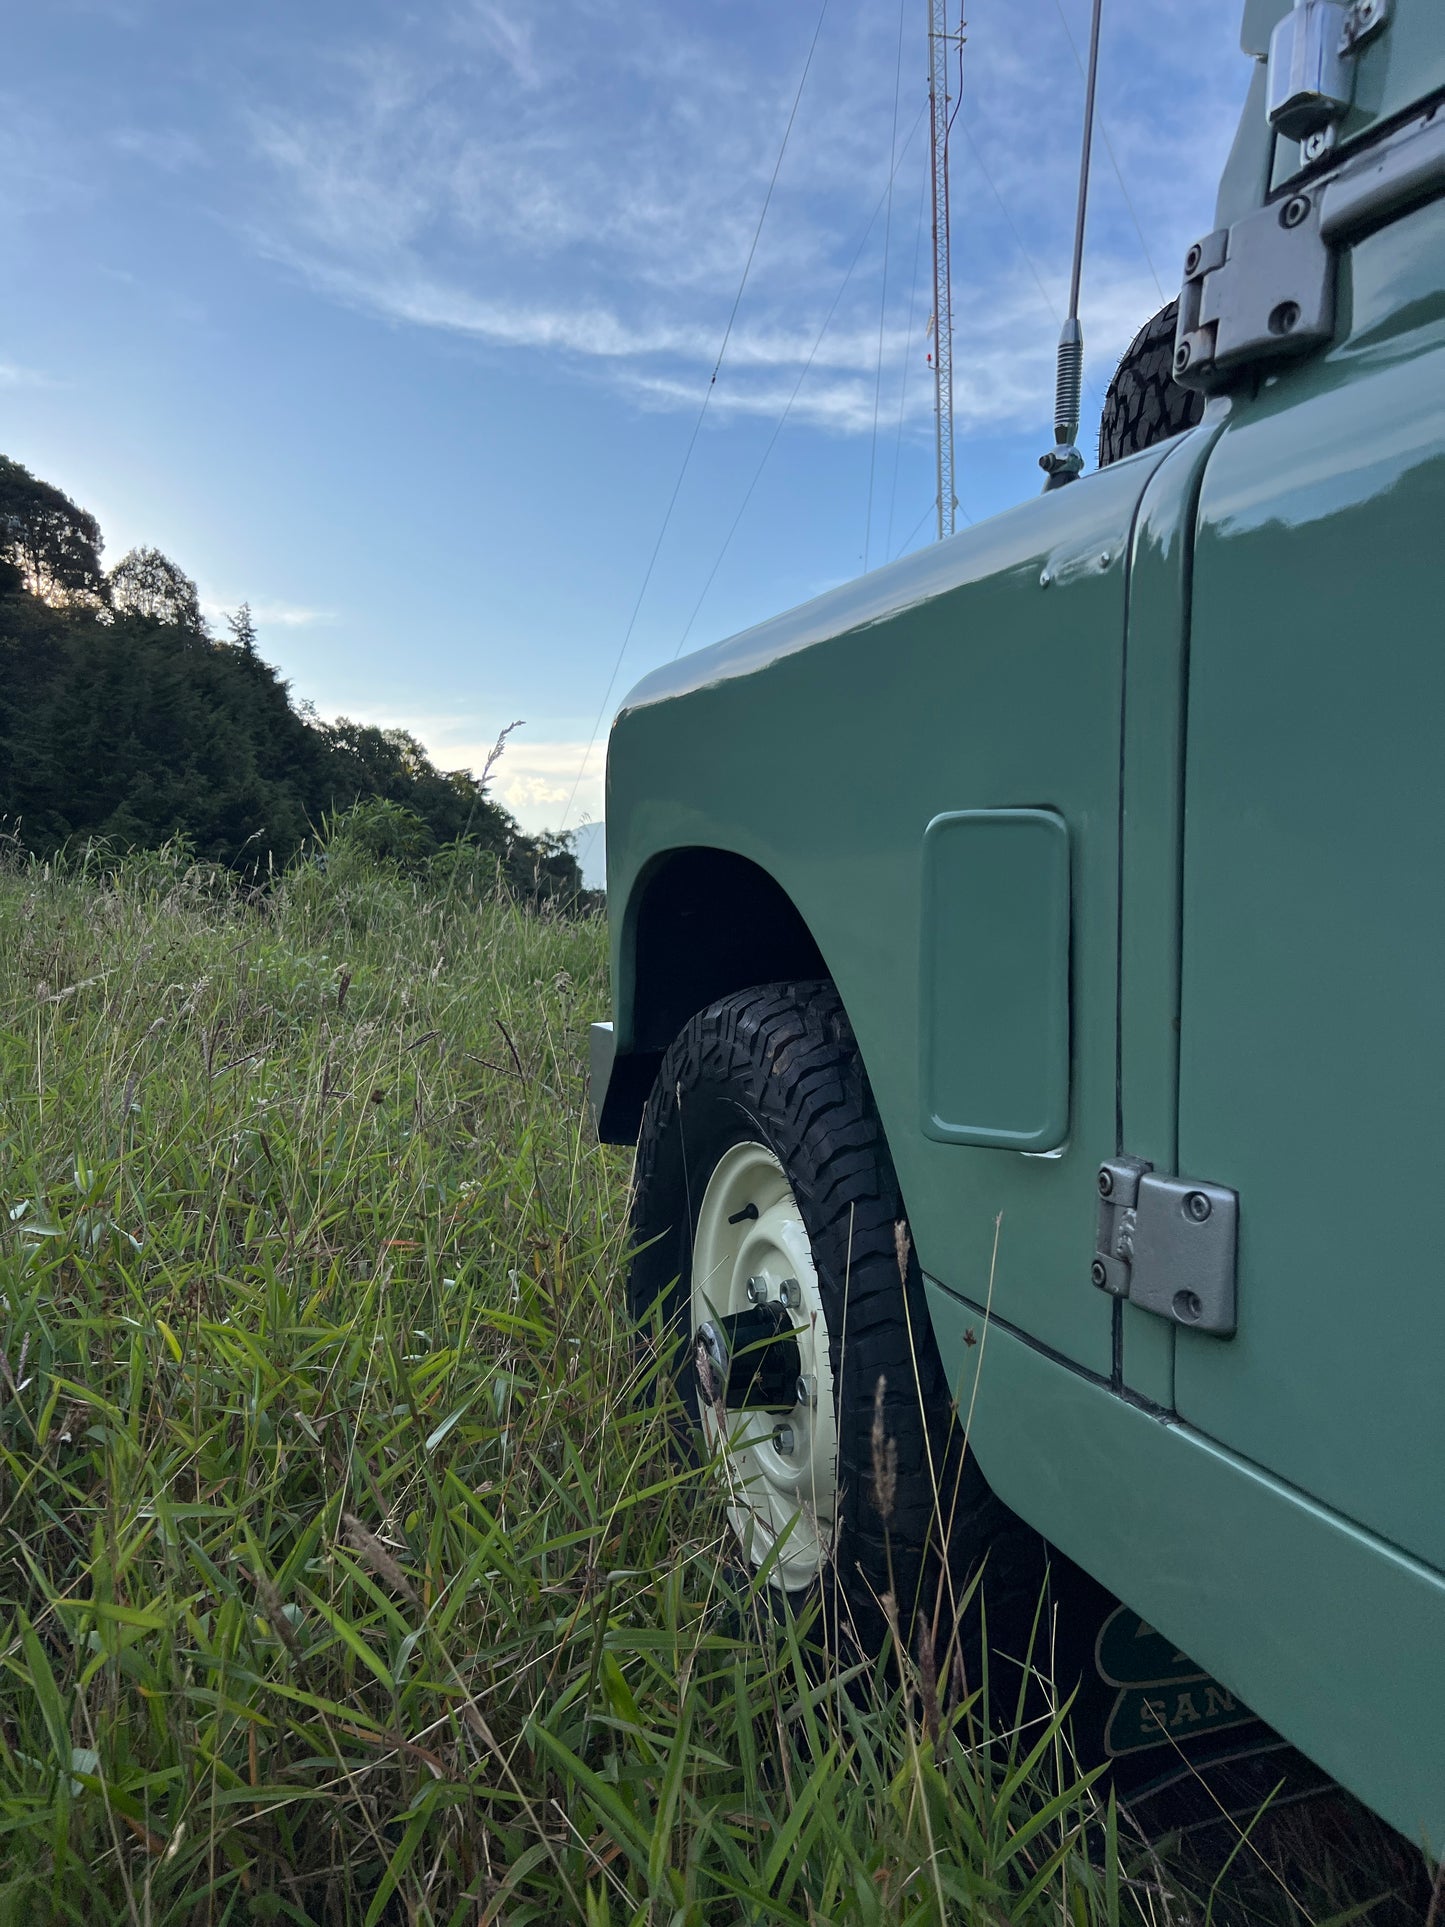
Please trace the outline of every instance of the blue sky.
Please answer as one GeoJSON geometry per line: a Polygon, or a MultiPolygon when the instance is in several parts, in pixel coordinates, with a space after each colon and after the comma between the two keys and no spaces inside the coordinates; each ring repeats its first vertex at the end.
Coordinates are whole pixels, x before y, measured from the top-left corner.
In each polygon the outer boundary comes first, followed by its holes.
{"type": "MultiPolygon", "coordinates": [[[[264,651],[321,712],[413,727],[444,766],[478,765],[501,725],[519,718],[496,788],[529,828],[557,825],[572,794],[707,387],[818,17],[820,0],[227,0],[50,0],[9,13],[0,106],[0,446],[99,514],[111,561],[134,543],[155,542],[197,578],[208,607],[253,603],[264,651]]],[[[775,613],[932,535],[924,0],[831,0],[712,400],[607,706],[656,663],[775,613]],[[792,405],[726,551],[723,544],[794,389],[792,405]]],[[[1034,491],[1050,422],[1053,344],[1066,289],[1088,0],[973,0],[953,155],[959,500],[974,521],[1034,491]]],[[[1107,0],[1084,302],[1091,417],[1127,337],[1177,286],[1184,247],[1212,224],[1214,186],[1248,77],[1233,0],[1107,0]]],[[[599,814],[603,726],[569,818],[599,814]]]]}

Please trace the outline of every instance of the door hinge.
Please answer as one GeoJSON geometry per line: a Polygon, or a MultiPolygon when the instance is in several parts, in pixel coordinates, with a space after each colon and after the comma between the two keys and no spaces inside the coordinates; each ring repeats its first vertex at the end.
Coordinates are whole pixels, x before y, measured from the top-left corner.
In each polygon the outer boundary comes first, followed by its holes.
{"type": "Polygon", "coordinates": [[[1236,1269],[1238,1194],[1225,1186],[1156,1172],[1148,1161],[1121,1156],[1104,1161],[1098,1171],[1099,1211],[1092,1281],[1098,1288],[1190,1329],[1227,1337],[1236,1330],[1236,1269]]]}

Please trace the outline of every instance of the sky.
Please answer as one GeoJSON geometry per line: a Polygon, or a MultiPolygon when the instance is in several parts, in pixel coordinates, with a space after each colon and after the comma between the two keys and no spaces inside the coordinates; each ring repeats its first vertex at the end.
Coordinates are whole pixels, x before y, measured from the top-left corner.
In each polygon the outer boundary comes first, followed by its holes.
{"type": "MultiPolygon", "coordinates": [[[[627,688],[657,664],[757,622],[935,537],[925,0],[221,0],[49,0],[8,10],[0,105],[0,447],[99,515],[109,560],[154,543],[192,574],[213,617],[249,599],[264,653],[320,713],[413,729],[443,767],[480,767],[501,728],[516,721],[492,787],[528,830],[575,826],[600,817],[606,724],[627,688]]],[[[1088,26],[1088,0],[969,0],[962,91],[951,147],[959,527],[1035,493],[1051,427],[1054,340],[1066,300],[1088,26]]],[[[1086,343],[1085,449],[1110,372],[1131,334],[1177,289],[1184,249],[1212,226],[1214,190],[1249,78],[1234,0],[1106,0],[1082,312],[1086,343]]]]}

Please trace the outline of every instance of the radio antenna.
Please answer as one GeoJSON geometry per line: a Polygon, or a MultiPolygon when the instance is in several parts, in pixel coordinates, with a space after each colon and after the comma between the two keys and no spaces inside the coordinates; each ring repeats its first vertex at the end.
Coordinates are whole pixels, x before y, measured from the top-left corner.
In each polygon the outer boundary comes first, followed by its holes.
{"type": "Polygon", "coordinates": [[[965,30],[961,7],[958,32],[950,35],[947,24],[948,0],[928,0],[929,85],[934,285],[934,336],[933,351],[938,539],[954,534],[957,505],[954,481],[954,448],[951,291],[951,247],[949,197],[949,139],[951,127],[948,63],[951,46],[960,50],[960,89],[962,48],[965,30]]]}
{"type": "Polygon", "coordinates": [[[1055,412],[1055,446],[1039,459],[1046,474],[1046,492],[1078,478],[1085,461],[1076,444],[1080,422],[1083,355],[1083,338],[1079,315],[1079,304],[1093,125],[1102,0],[1093,0],[1073,246],[1069,307],[1058,341],[1055,412]]]}

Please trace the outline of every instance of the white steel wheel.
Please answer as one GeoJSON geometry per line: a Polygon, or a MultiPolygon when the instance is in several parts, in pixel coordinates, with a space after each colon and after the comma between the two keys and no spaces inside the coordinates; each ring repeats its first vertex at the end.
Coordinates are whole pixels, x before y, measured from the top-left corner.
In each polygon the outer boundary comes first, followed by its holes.
{"type": "Polygon", "coordinates": [[[827,1327],[812,1250],[792,1188],[778,1158],[763,1144],[743,1141],[724,1151],[712,1173],[696,1216],[691,1273],[691,1326],[694,1354],[704,1325],[766,1304],[785,1307],[800,1356],[793,1410],[730,1410],[704,1355],[699,1366],[699,1410],[706,1446],[728,1491],[728,1515],[745,1555],[756,1569],[777,1549],[769,1581],[782,1591],[798,1591],[817,1579],[832,1552],[837,1516],[837,1430],[827,1327]]]}

